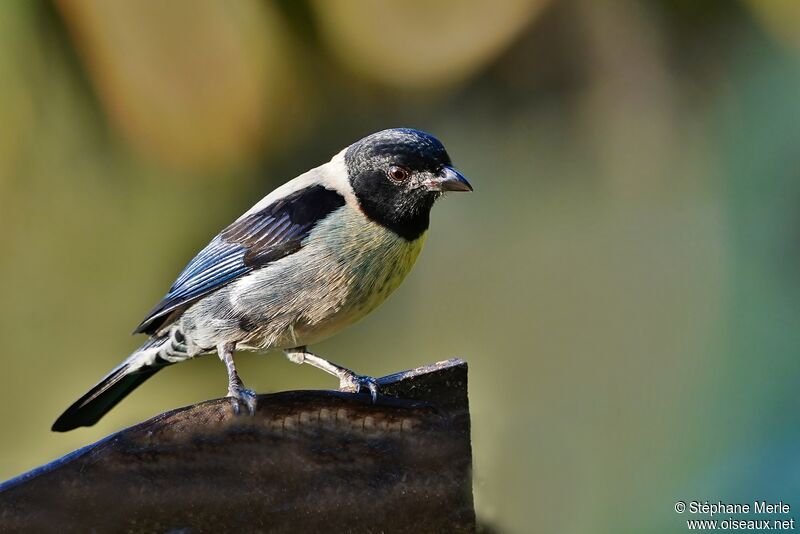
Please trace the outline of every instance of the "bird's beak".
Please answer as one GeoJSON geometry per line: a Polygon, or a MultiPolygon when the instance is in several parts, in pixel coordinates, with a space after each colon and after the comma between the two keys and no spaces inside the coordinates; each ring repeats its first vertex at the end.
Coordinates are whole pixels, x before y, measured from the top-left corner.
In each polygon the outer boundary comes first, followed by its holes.
{"type": "Polygon", "coordinates": [[[429,191],[473,191],[472,187],[464,176],[456,170],[449,166],[445,166],[439,173],[425,183],[429,191]]]}

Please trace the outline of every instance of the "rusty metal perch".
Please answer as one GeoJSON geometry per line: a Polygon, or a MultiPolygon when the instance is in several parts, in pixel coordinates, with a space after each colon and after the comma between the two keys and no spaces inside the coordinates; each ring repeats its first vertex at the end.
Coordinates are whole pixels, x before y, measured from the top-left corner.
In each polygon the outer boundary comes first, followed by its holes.
{"type": "Polygon", "coordinates": [[[368,395],[325,391],[293,391],[259,396],[256,415],[234,417],[228,399],[218,399],[171,411],[122,431],[0,485],[0,531],[5,532],[304,532],[475,532],[475,520],[471,484],[470,420],[467,392],[467,364],[460,360],[450,360],[378,379],[381,394],[373,405],[368,395]]]}

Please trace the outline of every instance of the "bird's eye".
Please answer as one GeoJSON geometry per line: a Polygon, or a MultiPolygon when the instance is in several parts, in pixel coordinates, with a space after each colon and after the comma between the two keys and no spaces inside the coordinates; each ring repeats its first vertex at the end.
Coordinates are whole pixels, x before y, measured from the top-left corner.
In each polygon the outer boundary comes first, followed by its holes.
{"type": "Polygon", "coordinates": [[[406,168],[399,166],[393,166],[388,169],[387,174],[390,180],[396,183],[401,183],[407,180],[409,176],[409,172],[406,168]]]}

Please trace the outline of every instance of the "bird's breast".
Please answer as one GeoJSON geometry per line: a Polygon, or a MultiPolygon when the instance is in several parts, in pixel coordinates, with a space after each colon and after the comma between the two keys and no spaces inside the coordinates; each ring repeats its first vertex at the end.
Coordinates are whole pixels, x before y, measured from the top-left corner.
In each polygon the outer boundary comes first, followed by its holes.
{"type": "Polygon", "coordinates": [[[256,327],[247,345],[262,348],[287,348],[313,344],[332,335],[366,316],[385,300],[402,282],[413,266],[423,246],[425,234],[411,242],[365,217],[358,209],[347,204],[319,223],[304,241],[299,251],[237,282],[233,297],[236,316],[246,315],[256,327]]]}
{"type": "Polygon", "coordinates": [[[310,286],[317,289],[310,305],[295,326],[296,335],[306,344],[311,344],[327,337],[363,318],[383,302],[400,285],[411,270],[424,244],[425,234],[410,242],[380,225],[369,220],[359,211],[349,206],[342,208],[341,216],[325,221],[316,232],[312,233],[307,241],[309,265],[315,266],[316,281],[310,286]]]}

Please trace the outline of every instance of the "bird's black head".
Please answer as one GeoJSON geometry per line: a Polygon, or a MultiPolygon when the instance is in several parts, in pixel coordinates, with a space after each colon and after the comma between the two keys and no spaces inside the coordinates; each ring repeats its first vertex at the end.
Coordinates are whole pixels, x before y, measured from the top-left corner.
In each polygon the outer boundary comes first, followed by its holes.
{"type": "Polygon", "coordinates": [[[439,140],[428,134],[414,129],[396,128],[381,131],[370,135],[353,144],[346,150],[344,158],[351,185],[363,211],[368,218],[388,228],[409,241],[416,239],[428,228],[430,210],[436,200],[445,191],[472,191],[471,186],[463,176],[452,168],[450,158],[439,140]]]}

